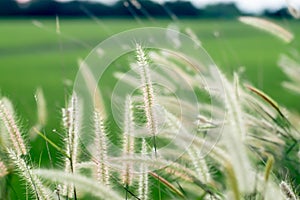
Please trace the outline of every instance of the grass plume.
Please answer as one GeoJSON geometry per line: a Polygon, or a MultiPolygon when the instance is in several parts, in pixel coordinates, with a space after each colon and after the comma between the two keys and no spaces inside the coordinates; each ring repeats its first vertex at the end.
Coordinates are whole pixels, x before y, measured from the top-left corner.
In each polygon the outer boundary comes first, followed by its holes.
{"type": "MultiPolygon", "coordinates": [[[[134,152],[135,139],[133,133],[134,135],[134,126],[133,107],[132,102],[130,96],[127,96],[125,102],[124,122],[123,144],[123,155],[128,156],[133,156],[134,152]]],[[[132,172],[133,165],[129,164],[127,164],[123,167],[125,167],[122,177],[122,182],[127,185],[131,185],[133,177],[132,176],[133,170],[132,172]]]]}
{"type": "MultiPolygon", "coordinates": [[[[148,169],[147,164],[143,163],[140,163],[140,167],[138,187],[138,197],[142,200],[148,200],[149,198],[149,186],[148,169]]],[[[147,153],[147,146],[145,139],[142,140],[141,156],[145,156],[147,153]]]]}
{"type": "Polygon", "coordinates": [[[0,100],[0,117],[2,121],[3,121],[5,126],[8,131],[10,138],[11,141],[13,146],[13,150],[17,153],[18,156],[27,154],[27,150],[23,139],[20,131],[14,117],[13,111],[10,105],[12,104],[5,98],[0,100]]]}
{"type": "Polygon", "coordinates": [[[18,171],[19,171],[21,177],[27,182],[31,192],[35,195],[35,199],[40,200],[51,200],[51,192],[49,192],[49,189],[45,187],[41,181],[37,176],[36,174],[32,172],[31,167],[26,163],[25,159],[20,157],[20,155],[16,154],[17,153],[10,149],[8,149],[8,153],[10,158],[15,166],[16,166],[18,171]]]}
{"type": "Polygon", "coordinates": [[[150,75],[150,67],[146,57],[146,55],[140,44],[136,44],[136,48],[137,62],[140,70],[140,74],[142,86],[145,110],[147,121],[147,127],[150,135],[152,136],[153,140],[153,145],[155,153],[156,155],[157,153],[156,139],[158,132],[158,126],[157,117],[155,111],[155,104],[156,102],[152,83],[150,75]]]}
{"type": "Polygon", "coordinates": [[[0,178],[6,176],[8,174],[8,170],[4,162],[2,161],[0,161],[0,178]]]}
{"type": "MultiPolygon", "coordinates": [[[[81,118],[80,107],[78,97],[75,93],[71,97],[68,108],[63,109],[63,124],[65,128],[67,134],[65,139],[66,145],[66,152],[69,158],[65,158],[65,171],[68,173],[76,174],[76,167],[78,155],[79,141],[79,136],[81,125],[81,118]]],[[[73,186],[72,184],[70,185],[65,185],[63,194],[64,193],[66,196],[73,197],[74,194],[75,199],[76,197],[76,190],[73,186]]]]}
{"type": "Polygon", "coordinates": [[[94,144],[96,149],[94,157],[96,160],[96,169],[97,179],[100,183],[104,184],[109,185],[109,169],[107,165],[108,156],[107,153],[108,144],[108,140],[105,129],[103,120],[100,112],[96,110],[94,114],[95,132],[95,137],[94,144]]]}
{"type": "Polygon", "coordinates": [[[291,188],[289,184],[284,181],[281,181],[280,186],[279,184],[281,191],[285,197],[286,199],[287,200],[298,200],[298,199],[291,188]]]}
{"type": "Polygon", "coordinates": [[[244,23],[268,32],[277,37],[283,41],[287,43],[289,43],[294,39],[294,35],[289,31],[278,25],[268,20],[256,17],[239,17],[239,21],[240,21],[244,23]]]}

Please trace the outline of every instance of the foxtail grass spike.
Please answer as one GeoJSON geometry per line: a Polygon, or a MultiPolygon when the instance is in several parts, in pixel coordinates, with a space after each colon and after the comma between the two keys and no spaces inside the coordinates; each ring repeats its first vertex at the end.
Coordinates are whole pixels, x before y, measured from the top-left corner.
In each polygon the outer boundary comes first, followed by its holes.
{"type": "Polygon", "coordinates": [[[27,154],[27,150],[23,139],[21,135],[21,133],[16,122],[14,118],[13,110],[9,110],[9,108],[12,109],[11,103],[6,99],[2,99],[1,101],[0,99],[0,118],[3,122],[5,126],[8,131],[10,138],[10,139],[12,143],[13,149],[17,154],[18,156],[27,154]]]}
{"type": "Polygon", "coordinates": [[[45,187],[42,183],[40,179],[31,171],[31,167],[27,165],[26,161],[18,155],[13,150],[9,149],[8,148],[8,152],[9,156],[13,163],[16,167],[20,174],[21,178],[25,180],[29,187],[32,194],[34,194],[37,200],[51,200],[51,193],[48,188],[45,187]]]}
{"type": "Polygon", "coordinates": [[[0,178],[6,176],[8,174],[8,170],[5,164],[3,163],[5,162],[0,161],[0,178]]]}
{"type": "Polygon", "coordinates": [[[294,39],[294,35],[289,31],[278,25],[268,20],[256,17],[239,17],[239,20],[244,23],[260,29],[270,33],[271,34],[277,37],[283,41],[287,43],[289,43],[294,39]]]}
{"type": "Polygon", "coordinates": [[[56,16],[56,34],[60,35],[61,33],[60,27],[60,23],[59,16],[56,16]]]}
{"type": "MultiPolygon", "coordinates": [[[[148,173],[148,169],[147,164],[141,162],[140,167],[138,187],[138,197],[142,200],[148,200],[149,198],[149,186],[148,173]]],[[[146,156],[147,152],[147,145],[145,139],[142,140],[141,156],[146,156]]]]}
{"type": "Polygon", "coordinates": [[[103,98],[100,90],[99,89],[97,81],[94,76],[89,66],[83,60],[79,59],[78,62],[79,67],[80,65],[80,73],[82,74],[83,78],[86,83],[88,91],[93,99],[94,99],[94,105],[95,109],[99,111],[103,117],[104,118],[106,118],[106,114],[105,109],[103,98]]]}
{"type": "MultiPolygon", "coordinates": [[[[295,4],[294,4],[292,0],[286,0],[288,10],[291,15],[296,19],[300,19],[300,10],[299,5],[295,4]]],[[[295,0],[294,2],[296,2],[295,0]]]]}
{"type": "Polygon", "coordinates": [[[37,130],[41,131],[40,130],[46,125],[48,116],[47,109],[47,105],[42,88],[38,87],[35,94],[35,98],[37,106],[37,121],[35,125],[31,128],[30,133],[30,138],[33,139],[37,136],[36,131],[37,130]]]}
{"type": "MultiPolygon", "coordinates": [[[[134,152],[134,141],[135,139],[133,134],[134,132],[134,126],[133,107],[131,99],[131,97],[127,95],[125,105],[124,120],[124,124],[123,143],[123,155],[128,156],[133,156],[134,152]]],[[[122,176],[122,182],[127,185],[131,185],[133,177],[132,176],[132,170],[133,166],[130,164],[126,164],[122,176]]]]}
{"type": "Polygon", "coordinates": [[[46,125],[48,116],[47,111],[47,105],[43,90],[40,87],[36,89],[35,97],[37,105],[37,109],[38,113],[37,112],[38,121],[38,125],[39,123],[42,127],[46,125]]]}
{"type": "Polygon", "coordinates": [[[94,139],[96,151],[94,156],[96,159],[96,168],[97,180],[101,183],[107,185],[109,185],[109,169],[107,164],[108,158],[107,152],[108,144],[108,140],[102,117],[100,112],[96,110],[94,114],[95,132],[95,139],[94,139]]]}
{"type": "Polygon", "coordinates": [[[158,125],[157,118],[154,107],[156,102],[151,79],[150,73],[150,69],[149,64],[147,60],[146,55],[140,44],[136,44],[136,48],[137,62],[140,69],[140,74],[142,86],[144,102],[145,110],[147,121],[147,127],[149,132],[153,139],[153,146],[155,151],[155,155],[157,155],[156,139],[158,132],[158,125]]]}
{"type": "MultiPolygon", "coordinates": [[[[244,118],[245,118],[241,103],[239,95],[238,88],[239,88],[238,83],[237,76],[234,77],[235,86],[231,83],[229,81],[225,76],[220,73],[223,82],[224,92],[224,105],[227,112],[226,127],[224,130],[222,137],[222,140],[230,157],[231,167],[232,165],[233,169],[229,169],[231,178],[235,177],[238,184],[238,189],[242,192],[251,192],[254,188],[254,182],[250,160],[249,161],[247,150],[245,145],[245,141],[247,133],[247,127],[246,129],[244,118]]],[[[239,193],[236,189],[236,185],[232,185],[235,193],[239,193]]],[[[230,183],[234,183],[233,179],[230,183]]],[[[236,198],[239,194],[235,194],[236,198]]]]}
{"type": "Polygon", "coordinates": [[[197,149],[193,146],[192,146],[188,149],[188,153],[191,159],[196,172],[197,172],[197,178],[203,182],[204,183],[209,183],[211,180],[211,176],[209,172],[209,170],[205,161],[204,158],[202,158],[198,149],[197,149]]]}
{"type": "Polygon", "coordinates": [[[271,155],[269,155],[268,158],[268,160],[266,164],[265,173],[265,177],[264,175],[265,182],[268,182],[270,176],[274,163],[274,157],[271,155]]]}
{"type": "Polygon", "coordinates": [[[286,199],[287,200],[298,200],[298,199],[292,189],[289,184],[284,181],[283,181],[279,184],[281,191],[285,197],[286,199]]]}
{"type": "MultiPolygon", "coordinates": [[[[63,124],[66,130],[67,134],[66,139],[65,137],[66,147],[66,152],[69,158],[65,158],[65,170],[67,173],[71,173],[75,174],[76,172],[76,168],[78,153],[79,135],[81,124],[81,117],[79,101],[77,95],[74,93],[71,98],[71,99],[67,108],[63,110],[63,124]]],[[[73,197],[73,195],[76,195],[75,188],[71,185],[65,185],[63,191],[64,195],[68,195],[69,197],[73,197]]]]}

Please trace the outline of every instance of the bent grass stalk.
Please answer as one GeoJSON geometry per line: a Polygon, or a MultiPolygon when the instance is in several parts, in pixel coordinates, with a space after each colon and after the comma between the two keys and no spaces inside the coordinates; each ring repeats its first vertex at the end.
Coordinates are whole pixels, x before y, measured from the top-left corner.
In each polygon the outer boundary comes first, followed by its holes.
{"type": "Polygon", "coordinates": [[[153,172],[149,172],[150,175],[157,179],[165,185],[170,189],[176,194],[182,198],[185,198],[184,194],[171,183],[167,180],[164,178],[153,172]]]}
{"type": "Polygon", "coordinates": [[[113,190],[111,189],[107,186],[101,183],[95,183],[95,181],[79,174],[72,174],[63,172],[59,170],[58,170],[57,170],[35,169],[37,170],[33,170],[33,173],[40,177],[44,179],[50,180],[54,182],[73,184],[82,192],[91,194],[96,197],[98,197],[101,199],[123,200],[123,198],[117,193],[113,190]]]}
{"type": "Polygon", "coordinates": [[[289,31],[285,29],[277,24],[268,20],[256,17],[239,17],[239,21],[240,21],[251,26],[255,27],[270,33],[271,34],[277,37],[283,41],[287,43],[289,43],[294,39],[294,35],[289,31]]]}

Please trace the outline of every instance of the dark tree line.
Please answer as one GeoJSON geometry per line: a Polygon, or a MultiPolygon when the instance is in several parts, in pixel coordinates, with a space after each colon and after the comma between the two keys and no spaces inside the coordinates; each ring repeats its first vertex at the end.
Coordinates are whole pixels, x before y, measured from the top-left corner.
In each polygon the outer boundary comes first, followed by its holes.
{"type": "MultiPolygon", "coordinates": [[[[116,16],[129,17],[133,15],[144,16],[149,14],[149,15],[157,17],[168,17],[170,13],[174,13],[177,16],[184,17],[184,16],[188,17],[225,18],[229,18],[239,16],[244,14],[233,3],[212,5],[206,7],[201,9],[194,7],[192,3],[188,1],[181,0],[170,2],[166,2],[163,6],[149,0],[138,0],[142,7],[142,9],[138,9],[128,1],[121,0],[113,5],[109,6],[101,3],[88,1],[81,1],[59,2],[52,0],[33,0],[28,4],[19,4],[14,0],[0,0],[0,16],[52,16],[56,15],[63,16],[86,16],[87,12],[97,16],[116,16]],[[127,1],[126,6],[123,3],[127,1]]],[[[290,17],[286,9],[282,9],[275,12],[265,11],[264,15],[271,17],[290,17]]]]}

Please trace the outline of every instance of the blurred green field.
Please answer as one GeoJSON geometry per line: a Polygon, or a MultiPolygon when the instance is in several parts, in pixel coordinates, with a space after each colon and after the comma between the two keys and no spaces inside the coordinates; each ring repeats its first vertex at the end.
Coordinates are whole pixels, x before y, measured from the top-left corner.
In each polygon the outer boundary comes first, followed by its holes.
{"type": "MultiPolygon", "coordinates": [[[[1,19],[0,24],[0,91],[1,95],[9,97],[13,102],[19,115],[21,115],[26,129],[30,128],[36,121],[34,92],[38,86],[42,87],[46,97],[49,115],[48,131],[59,128],[59,115],[60,109],[65,103],[66,96],[70,95],[72,87],[64,84],[68,80],[74,80],[78,69],[77,58],[85,58],[96,45],[113,34],[134,28],[149,26],[157,26],[166,27],[173,22],[166,20],[158,20],[151,22],[144,20],[139,23],[129,19],[105,19],[97,22],[90,19],[64,19],[60,20],[61,35],[56,34],[56,24],[55,19],[44,19],[37,21],[29,19],[15,20],[9,20],[1,19]]],[[[300,110],[298,98],[281,87],[281,82],[286,79],[276,64],[281,53],[288,53],[294,49],[300,49],[300,44],[296,36],[300,36],[300,27],[298,21],[277,21],[294,33],[296,38],[292,44],[287,45],[271,35],[243,24],[235,20],[226,21],[222,20],[180,20],[178,26],[183,30],[187,27],[191,27],[200,39],[204,47],[219,67],[230,76],[233,72],[243,66],[246,70],[241,77],[248,81],[268,94],[283,105],[289,108],[300,110]]]]}
{"type": "MultiPolygon", "coordinates": [[[[51,139],[56,140],[59,136],[51,131],[55,129],[60,131],[60,115],[61,109],[65,104],[66,98],[71,94],[72,86],[64,83],[75,79],[78,68],[77,58],[85,58],[92,49],[100,42],[112,35],[129,29],[148,26],[155,26],[166,27],[173,22],[166,20],[158,20],[151,22],[144,20],[140,22],[128,19],[104,19],[100,21],[96,21],[89,19],[60,19],[61,35],[56,34],[56,24],[55,19],[42,19],[37,22],[30,19],[0,19],[0,95],[9,97],[13,102],[25,130],[34,125],[36,120],[36,106],[34,94],[37,87],[42,87],[46,98],[49,117],[45,131],[51,139]]],[[[282,53],[289,53],[294,50],[300,50],[299,36],[300,30],[299,22],[282,20],[277,21],[295,34],[295,39],[293,43],[288,45],[268,34],[243,24],[235,20],[193,20],[184,19],[179,22],[178,26],[183,29],[189,26],[197,34],[204,47],[219,67],[229,76],[236,70],[243,66],[246,70],[242,75],[242,79],[246,80],[264,91],[281,104],[286,107],[300,111],[299,97],[282,88],[281,84],[286,78],[277,66],[278,57],[282,53]]],[[[39,164],[40,153],[46,154],[41,158],[47,160],[45,145],[39,137],[33,144],[36,144],[32,152],[34,162],[39,164]]]]}

